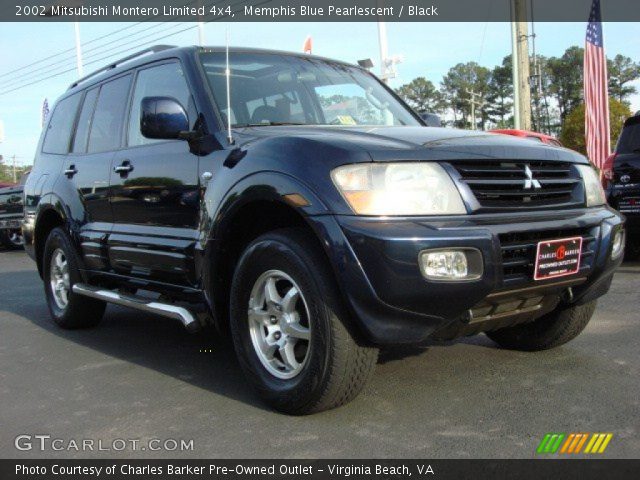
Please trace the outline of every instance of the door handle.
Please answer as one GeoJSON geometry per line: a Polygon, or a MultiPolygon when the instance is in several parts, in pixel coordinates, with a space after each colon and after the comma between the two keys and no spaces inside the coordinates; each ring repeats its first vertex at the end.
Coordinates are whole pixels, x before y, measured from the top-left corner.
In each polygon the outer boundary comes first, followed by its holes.
{"type": "Polygon", "coordinates": [[[71,165],[64,171],[64,175],[66,175],[69,179],[73,177],[74,175],[78,173],[78,171],[75,167],[75,165],[71,165]]]}
{"type": "Polygon", "coordinates": [[[127,160],[124,160],[121,165],[114,167],[114,172],[119,174],[122,176],[126,175],[134,169],[133,165],[127,160]]]}

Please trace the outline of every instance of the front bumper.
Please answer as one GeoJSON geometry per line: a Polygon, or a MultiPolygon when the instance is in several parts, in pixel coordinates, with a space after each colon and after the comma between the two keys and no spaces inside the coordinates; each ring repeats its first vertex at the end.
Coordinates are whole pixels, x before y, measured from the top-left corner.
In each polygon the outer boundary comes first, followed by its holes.
{"type": "Polygon", "coordinates": [[[583,303],[603,295],[608,290],[615,268],[621,263],[621,257],[612,262],[610,252],[613,232],[623,226],[623,217],[609,207],[557,212],[479,215],[443,218],[373,218],[349,216],[316,217],[329,254],[346,299],[366,342],[381,345],[420,342],[430,337],[448,338],[533,319],[556,307],[559,302],[583,303]],[[580,271],[575,276],[536,282],[525,274],[515,275],[506,266],[504,243],[509,239],[531,236],[537,240],[561,237],[565,233],[583,232],[590,237],[580,271]],[[484,273],[479,279],[457,282],[427,281],[420,272],[417,258],[423,249],[466,247],[478,249],[483,255],[484,273]]]}

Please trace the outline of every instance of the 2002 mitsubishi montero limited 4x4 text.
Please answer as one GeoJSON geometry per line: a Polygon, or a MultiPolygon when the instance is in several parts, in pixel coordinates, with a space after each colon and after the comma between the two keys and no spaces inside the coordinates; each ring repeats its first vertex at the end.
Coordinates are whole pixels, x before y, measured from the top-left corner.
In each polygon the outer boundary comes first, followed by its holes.
{"type": "Polygon", "coordinates": [[[37,263],[53,320],[64,329],[96,326],[109,302],[175,318],[192,331],[208,324],[230,331],[241,366],[262,397],[276,409],[293,414],[311,413],[341,405],[355,397],[372,374],[380,347],[484,333],[505,349],[538,350],[560,346],[580,333],[594,313],[597,298],[606,293],[624,252],[623,217],[607,206],[598,175],[583,156],[569,150],[508,136],[429,127],[386,86],[363,68],[314,56],[245,49],[153,47],[75,82],[58,101],[39,142],[34,168],[25,187],[24,237],[27,251],[37,263]]]}

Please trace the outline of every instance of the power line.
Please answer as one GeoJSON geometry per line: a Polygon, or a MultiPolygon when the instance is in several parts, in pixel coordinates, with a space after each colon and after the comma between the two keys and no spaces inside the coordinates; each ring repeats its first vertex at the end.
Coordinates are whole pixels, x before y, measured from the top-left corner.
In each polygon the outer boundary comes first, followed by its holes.
{"type": "MultiPolygon", "coordinates": [[[[0,79],[14,73],[22,71],[32,66],[40,64],[46,61],[64,54],[75,51],[75,47],[74,47],[54,54],[13,70],[0,74],[0,79]]],[[[103,39],[145,23],[147,22],[137,22],[82,43],[82,47],[89,45],[103,39]]],[[[133,34],[133,37],[143,32],[163,24],[162,22],[157,25],[141,30],[133,34]]],[[[101,46],[98,46],[86,51],[93,51],[118,41],[116,40],[101,46]]],[[[46,68],[55,65],[58,61],[51,64],[36,68],[36,70],[46,68]]],[[[186,7],[200,0],[193,0],[185,4],[186,7]]],[[[62,60],[64,62],[74,59],[74,55],[66,59],[62,60]]],[[[149,19],[152,20],[162,17],[162,15],[157,15],[149,19]]],[[[178,18],[178,15],[171,17],[168,21],[178,18]]],[[[124,39],[128,37],[121,37],[119,40],[124,39]]],[[[28,74],[29,72],[24,73],[28,74]]]]}
{"type": "MultiPolygon", "coordinates": [[[[117,52],[112,52],[108,55],[86,63],[85,65],[90,65],[112,57],[118,55],[132,51],[167,38],[199,27],[197,24],[191,26],[175,32],[154,39],[146,42],[136,44],[136,45],[117,52]]],[[[74,67],[63,71],[57,72],[44,78],[38,79],[32,82],[27,83],[11,89],[0,92],[0,96],[13,92],[18,90],[56,77],[75,70],[77,69],[74,67]]],[[[239,11],[239,10],[221,16],[212,21],[204,22],[206,24],[218,21],[231,16],[239,11]]],[[[233,7],[246,2],[249,0],[241,0],[228,6],[233,7]]],[[[257,6],[272,2],[273,0],[265,0],[255,5],[257,6]]],[[[216,6],[215,2],[209,6],[216,6]]]]}
{"type": "MultiPolygon", "coordinates": [[[[41,63],[50,59],[75,50],[75,47],[62,51],[24,66],[14,70],[0,74],[0,78],[1,78],[16,72],[21,71],[30,67],[41,63]]],[[[92,43],[120,32],[131,28],[145,22],[139,22],[128,26],[88,41],[82,44],[84,46],[92,43]]]]}
{"type": "MultiPolygon", "coordinates": [[[[129,36],[116,39],[103,45],[87,50],[87,52],[96,52],[89,55],[83,55],[85,61],[105,53],[101,50],[105,47],[124,41],[131,41],[131,36],[129,36]]],[[[0,88],[5,89],[16,85],[24,81],[24,78],[15,78],[17,79],[10,80],[0,84],[0,88]]],[[[47,66],[41,68],[52,67],[55,69],[69,67],[73,65],[68,62],[75,60],[72,58],[63,63],[55,62],[47,66]]],[[[159,23],[135,33],[132,36],[134,37],[139,34],[162,25],[162,23],[159,23]]],[[[36,73],[36,71],[23,74],[24,75],[29,75],[34,74],[37,76],[43,74],[41,73],[51,74],[51,68],[49,68],[47,72],[43,71],[36,73]]],[[[142,40],[149,37],[145,36],[138,40],[142,40]]],[[[91,62],[84,62],[85,65],[89,65],[91,62]]],[[[180,24],[171,26],[170,28],[174,28],[180,24]]],[[[149,35],[149,36],[157,34],[155,32],[149,35]]],[[[122,44],[117,46],[122,48],[122,44]]],[[[75,63],[73,63],[74,67],[75,69],[75,63]]],[[[63,70],[66,72],[69,70],[63,70]]]]}

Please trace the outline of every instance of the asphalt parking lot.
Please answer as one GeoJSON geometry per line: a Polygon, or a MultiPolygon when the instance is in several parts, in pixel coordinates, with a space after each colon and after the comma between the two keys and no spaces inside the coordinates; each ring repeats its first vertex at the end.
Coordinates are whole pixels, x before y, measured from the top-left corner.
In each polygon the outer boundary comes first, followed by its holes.
{"type": "Polygon", "coordinates": [[[294,418],[275,413],[262,405],[244,380],[229,344],[206,332],[191,335],[173,321],[110,306],[102,324],[94,330],[65,331],[55,327],[49,319],[41,283],[33,263],[23,252],[0,251],[0,458],[58,457],[125,458],[129,457],[268,458],[446,458],[534,457],[537,445],[546,432],[612,432],[614,436],[604,457],[639,458],[640,446],[640,263],[625,263],[617,274],[611,292],[601,300],[595,316],[581,337],[556,350],[531,354],[500,350],[484,335],[451,343],[399,349],[383,353],[373,380],[356,401],[342,408],[308,417],[294,418]],[[67,448],[70,440],[92,439],[112,448],[114,439],[141,439],[141,444],[150,439],[193,439],[193,451],[90,451],[80,452],[67,448]],[[42,434],[62,439],[62,451],[17,450],[13,444],[16,436],[42,434]]]}

